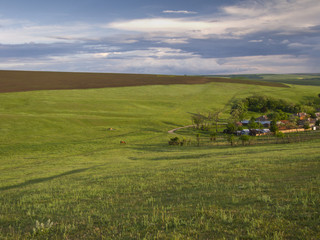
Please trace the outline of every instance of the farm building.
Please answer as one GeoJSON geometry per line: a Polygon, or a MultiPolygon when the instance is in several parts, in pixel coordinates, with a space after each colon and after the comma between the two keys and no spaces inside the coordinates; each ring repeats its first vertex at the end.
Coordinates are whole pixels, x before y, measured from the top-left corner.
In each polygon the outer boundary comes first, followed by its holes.
{"type": "Polygon", "coordinates": [[[245,129],[241,131],[237,131],[236,134],[239,135],[249,135],[254,136],[261,135],[265,135],[270,133],[270,130],[268,129],[245,129]]]}
{"type": "MultiPolygon", "coordinates": [[[[254,122],[259,123],[263,125],[263,127],[269,128],[271,124],[271,121],[267,121],[268,120],[264,121],[256,121],[254,122]]],[[[241,121],[241,123],[243,126],[247,126],[248,125],[250,121],[248,120],[245,120],[241,121]]]]}
{"type": "Polygon", "coordinates": [[[250,134],[250,130],[249,129],[245,129],[241,131],[241,135],[249,135],[250,134]]]}
{"type": "Polygon", "coordinates": [[[269,120],[267,116],[266,115],[262,115],[264,116],[261,116],[257,118],[256,117],[256,121],[261,122],[268,121],[269,120]]]}
{"type": "Polygon", "coordinates": [[[304,112],[300,113],[298,113],[291,115],[294,117],[298,117],[300,121],[301,120],[302,120],[308,117],[308,114],[304,112]]]}

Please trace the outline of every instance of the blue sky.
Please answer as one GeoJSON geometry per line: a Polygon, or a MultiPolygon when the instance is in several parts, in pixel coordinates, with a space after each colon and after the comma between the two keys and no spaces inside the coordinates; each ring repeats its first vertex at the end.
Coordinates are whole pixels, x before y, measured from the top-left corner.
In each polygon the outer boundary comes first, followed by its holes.
{"type": "Polygon", "coordinates": [[[53,1],[39,0],[0,0],[0,69],[64,71],[105,72],[171,74],[212,74],[267,73],[318,73],[320,64],[320,0],[315,0],[170,0],[155,1],[151,0],[120,0],[116,1],[98,0],[57,0],[53,1]]]}

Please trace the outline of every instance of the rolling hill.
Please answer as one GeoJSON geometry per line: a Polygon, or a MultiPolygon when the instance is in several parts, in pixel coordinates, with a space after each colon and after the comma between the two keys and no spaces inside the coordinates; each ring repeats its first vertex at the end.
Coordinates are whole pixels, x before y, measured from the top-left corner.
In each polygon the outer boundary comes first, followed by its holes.
{"type": "MultiPolygon", "coordinates": [[[[316,96],[320,91],[320,87],[314,86],[289,85],[285,87],[266,86],[258,82],[251,84],[238,83],[197,77],[139,76],[140,81],[134,79],[135,75],[112,75],[120,77],[105,89],[106,85],[80,85],[88,80],[91,74],[34,72],[11,72],[1,71],[0,76],[1,89],[5,81],[7,87],[0,95],[0,239],[237,239],[315,239],[319,236],[320,166],[320,140],[305,142],[240,147],[197,145],[177,147],[168,145],[170,129],[191,124],[191,114],[211,110],[224,109],[223,117],[227,117],[232,100],[258,94],[276,97],[297,103],[309,96],[316,96]],[[142,85],[143,81],[149,82],[151,78],[164,79],[165,86],[154,80],[155,85],[142,85]],[[120,79],[124,79],[131,86],[118,86],[120,79]],[[68,84],[64,79],[73,79],[68,84]],[[128,144],[119,144],[124,140],[128,144]]],[[[105,74],[98,75],[101,82],[105,82],[105,74]]]]}

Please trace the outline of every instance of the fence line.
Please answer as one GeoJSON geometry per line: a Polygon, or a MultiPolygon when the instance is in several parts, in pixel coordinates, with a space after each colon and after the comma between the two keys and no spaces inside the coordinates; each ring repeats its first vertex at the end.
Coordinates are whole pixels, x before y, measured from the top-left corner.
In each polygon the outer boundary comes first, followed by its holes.
{"type": "MultiPolygon", "coordinates": [[[[290,143],[303,142],[315,140],[320,139],[320,131],[312,131],[304,132],[306,131],[302,132],[297,132],[288,134],[283,137],[277,137],[273,135],[268,135],[253,137],[251,137],[249,141],[245,141],[243,142],[239,139],[240,138],[235,136],[233,144],[233,146],[237,146],[245,144],[246,145],[251,145],[274,144],[279,144],[290,143]]],[[[203,138],[205,137],[200,137],[200,146],[229,146],[232,144],[227,139],[223,137],[217,136],[216,141],[210,141],[209,137],[203,138]]],[[[188,145],[190,145],[194,146],[198,145],[197,141],[193,139],[188,145]]]]}

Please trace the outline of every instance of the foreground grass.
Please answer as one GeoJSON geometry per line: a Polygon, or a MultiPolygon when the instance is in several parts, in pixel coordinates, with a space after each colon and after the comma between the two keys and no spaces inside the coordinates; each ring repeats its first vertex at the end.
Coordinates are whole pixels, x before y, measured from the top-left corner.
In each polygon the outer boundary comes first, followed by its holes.
{"type": "Polygon", "coordinates": [[[29,237],[33,239],[42,239],[46,237],[60,239],[86,239],[155,238],[201,239],[212,238],[224,238],[316,239],[319,233],[320,169],[319,159],[320,155],[319,142],[309,143],[238,148],[169,148],[161,146],[140,149],[126,146],[120,151],[104,151],[86,156],[59,158],[42,158],[26,160],[17,167],[1,170],[8,179],[20,175],[16,182],[0,187],[1,195],[1,216],[0,221],[2,236],[10,238],[29,237]],[[50,219],[54,225],[36,228],[36,222],[45,223],[50,219]],[[302,148],[305,153],[301,158],[302,148]]]}
{"type": "Polygon", "coordinates": [[[258,86],[234,85],[215,83],[206,85],[137,87],[133,88],[66,91],[52,91],[0,94],[0,141],[0,239],[187,239],[317,239],[319,235],[320,169],[320,158],[319,141],[279,145],[236,147],[171,147],[167,145],[168,136],[167,129],[190,124],[190,113],[223,108],[232,99],[258,93],[299,101],[307,94],[316,94],[320,88],[292,86],[291,90],[258,86]],[[128,144],[120,145],[119,140],[125,140],[128,144]],[[108,131],[109,126],[116,130],[108,131]]]}

